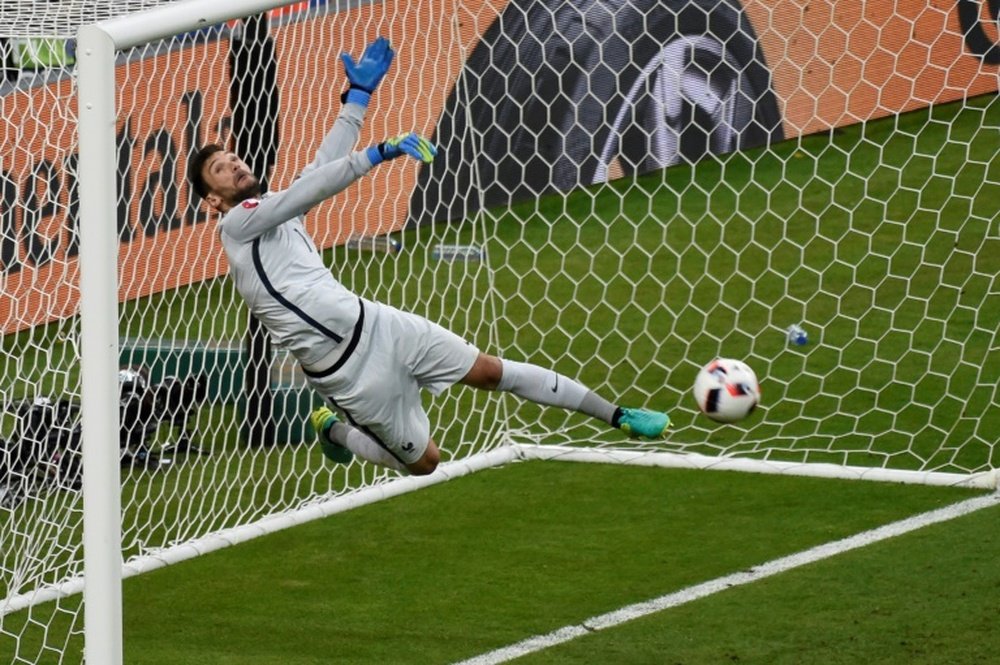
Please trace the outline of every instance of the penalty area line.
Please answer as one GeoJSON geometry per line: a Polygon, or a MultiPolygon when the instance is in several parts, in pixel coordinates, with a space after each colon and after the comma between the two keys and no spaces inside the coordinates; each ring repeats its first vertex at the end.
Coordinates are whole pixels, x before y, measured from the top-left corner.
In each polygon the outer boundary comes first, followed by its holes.
{"type": "Polygon", "coordinates": [[[1000,504],[1000,491],[974,498],[920,514],[784,557],[778,558],[747,570],[721,577],[646,601],[626,606],[614,611],[589,618],[578,624],[565,626],[546,634],[533,636],[522,641],[461,661],[455,665],[493,665],[506,662],[608,628],[612,627],[702,598],[730,588],[747,584],[805,565],[891,538],[937,523],[947,521],[986,508],[1000,504]]]}

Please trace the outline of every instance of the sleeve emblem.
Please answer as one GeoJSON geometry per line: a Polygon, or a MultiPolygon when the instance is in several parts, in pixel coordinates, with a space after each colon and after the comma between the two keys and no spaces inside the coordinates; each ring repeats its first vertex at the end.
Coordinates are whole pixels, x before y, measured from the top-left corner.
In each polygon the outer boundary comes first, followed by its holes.
{"type": "Polygon", "coordinates": [[[243,208],[248,209],[254,209],[259,205],[260,201],[257,199],[247,199],[241,203],[243,208]]]}

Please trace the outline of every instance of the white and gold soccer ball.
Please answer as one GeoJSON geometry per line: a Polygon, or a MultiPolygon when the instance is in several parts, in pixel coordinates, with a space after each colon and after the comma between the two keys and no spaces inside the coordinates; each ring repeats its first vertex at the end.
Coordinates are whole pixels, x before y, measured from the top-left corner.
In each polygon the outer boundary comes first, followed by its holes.
{"type": "Polygon", "coordinates": [[[760,400],[760,386],[755,372],[746,364],[737,360],[725,358],[717,358],[703,367],[697,375],[694,386],[694,395],[699,408],[706,416],[715,421],[725,423],[735,423],[745,418],[753,412],[760,400]]]}

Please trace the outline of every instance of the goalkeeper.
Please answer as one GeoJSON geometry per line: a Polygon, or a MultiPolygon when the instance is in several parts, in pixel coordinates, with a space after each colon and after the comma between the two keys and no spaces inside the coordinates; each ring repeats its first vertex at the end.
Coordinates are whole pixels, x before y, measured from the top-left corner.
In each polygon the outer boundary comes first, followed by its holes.
{"type": "Polygon", "coordinates": [[[278,344],[293,353],[311,384],[328,405],[313,412],[311,420],[327,457],[345,463],[355,454],[374,463],[419,475],[433,472],[440,458],[419,393],[421,387],[436,395],[457,382],[480,389],[506,391],[535,402],[575,410],[600,419],[634,437],[659,437],[665,433],[670,421],[665,413],[617,407],[572,379],[545,368],[488,355],[446,329],[422,317],[356,296],[333,277],[303,225],[303,216],[316,205],[340,192],[380,163],[404,156],[429,164],[437,152],[429,141],[412,131],[359,151],[353,151],[370,98],[389,69],[395,53],[384,37],[369,43],[358,62],[346,53],[341,56],[350,88],[342,95],[343,107],[312,161],[288,189],[264,195],[259,180],[240,157],[215,144],[203,147],[191,160],[188,175],[194,191],[223,216],[217,226],[235,287],[278,344]]]}

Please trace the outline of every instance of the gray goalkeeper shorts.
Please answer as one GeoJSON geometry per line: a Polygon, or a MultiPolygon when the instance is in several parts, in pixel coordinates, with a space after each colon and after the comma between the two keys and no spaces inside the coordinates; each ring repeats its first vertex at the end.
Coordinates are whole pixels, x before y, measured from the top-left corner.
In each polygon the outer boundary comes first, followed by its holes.
{"type": "Polygon", "coordinates": [[[343,365],[327,377],[308,376],[309,383],[345,421],[365,432],[405,464],[416,462],[425,453],[430,437],[430,423],[422,404],[420,389],[425,389],[436,395],[465,377],[479,355],[478,348],[452,332],[420,316],[404,312],[390,306],[365,300],[363,304],[365,317],[356,348],[343,365]]]}

